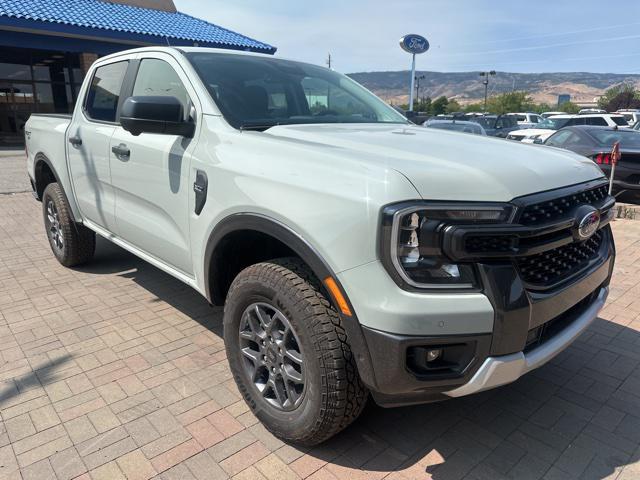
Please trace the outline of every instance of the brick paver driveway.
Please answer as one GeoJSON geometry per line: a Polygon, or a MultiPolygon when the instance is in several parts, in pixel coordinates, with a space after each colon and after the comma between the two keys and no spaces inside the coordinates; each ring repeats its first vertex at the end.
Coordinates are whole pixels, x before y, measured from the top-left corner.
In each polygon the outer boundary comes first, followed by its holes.
{"type": "Polygon", "coordinates": [[[265,478],[304,478],[501,479],[640,478],[640,221],[617,221],[614,226],[619,253],[610,302],[595,325],[568,350],[546,366],[510,386],[445,403],[390,410],[369,406],[359,421],[330,442],[306,452],[282,443],[266,432],[240,399],[227,368],[221,335],[221,310],[209,307],[203,298],[176,280],[106,242],[100,242],[95,263],[75,271],[60,267],[49,251],[43,230],[39,205],[29,194],[0,195],[0,478],[54,478],[133,479],[157,476],[168,479],[265,478]]]}

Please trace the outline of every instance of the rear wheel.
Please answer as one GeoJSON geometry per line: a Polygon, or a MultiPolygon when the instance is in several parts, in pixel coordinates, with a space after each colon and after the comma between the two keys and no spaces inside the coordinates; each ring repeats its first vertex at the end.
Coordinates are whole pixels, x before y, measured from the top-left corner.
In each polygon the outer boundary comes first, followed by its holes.
{"type": "Polygon", "coordinates": [[[51,250],[58,261],[63,265],[69,267],[80,265],[92,259],[95,251],[95,233],[82,225],[74,222],[71,218],[70,208],[64,195],[58,183],[50,183],[44,190],[42,201],[44,222],[51,250]]]}
{"type": "Polygon", "coordinates": [[[324,441],[344,428],[357,418],[366,404],[367,392],[358,375],[354,359],[340,318],[325,297],[318,281],[304,264],[296,258],[284,258],[254,265],[243,270],[235,279],[228,293],[224,316],[224,336],[230,367],[240,391],[255,414],[269,430],[282,439],[305,445],[313,445],[324,441]]]}

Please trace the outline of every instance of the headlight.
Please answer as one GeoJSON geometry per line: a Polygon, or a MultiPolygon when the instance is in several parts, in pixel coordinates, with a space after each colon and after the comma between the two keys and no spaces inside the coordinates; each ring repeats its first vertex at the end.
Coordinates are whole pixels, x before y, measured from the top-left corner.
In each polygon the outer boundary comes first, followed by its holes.
{"type": "Polygon", "coordinates": [[[381,256],[386,268],[399,285],[416,289],[441,289],[445,288],[468,289],[478,287],[473,264],[454,263],[442,253],[442,232],[451,224],[504,223],[510,221],[513,211],[512,206],[499,204],[415,204],[411,205],[401,204],[387,207],[383,211],[383,228],[381,246],[381,256]]]}

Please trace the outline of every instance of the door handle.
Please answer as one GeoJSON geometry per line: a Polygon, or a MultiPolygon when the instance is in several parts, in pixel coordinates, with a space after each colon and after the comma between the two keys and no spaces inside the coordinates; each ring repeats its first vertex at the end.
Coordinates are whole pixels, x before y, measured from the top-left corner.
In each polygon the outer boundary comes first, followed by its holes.
{"type": "Polygon", "coordinates": [[[78,136],[77,135],[75,136],[69,137],[68,140],[71,145],[75,147],[78,147],[82,145],[82,139],[78,136]]]}
{"type": "Polygon", "coordinates": [[[122,143],[120,144],[112,147],[112,151],[115,155],[119,157],[128,158],[130,155],[130,151],[128,147],[124,144],[122,143]]]}

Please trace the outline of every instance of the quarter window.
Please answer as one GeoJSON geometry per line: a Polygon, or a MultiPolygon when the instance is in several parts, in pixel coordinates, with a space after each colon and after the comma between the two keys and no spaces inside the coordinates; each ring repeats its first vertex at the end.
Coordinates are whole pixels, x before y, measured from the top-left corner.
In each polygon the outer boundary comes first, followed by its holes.
{"type": "Polygon", "coordinates": [[[585,120],[587,125],[600,126],[608,126],[607,122],[604,118],[600,117],[589,117],[585,120]]]}
{"type": "Polygon", "coordinates": [[[124,61],[106,65],[97,68],[90,85],[85,104],[85,112],[91,119],[109,122],[115,122],[120,92],[126,70],[128,65],[128,61],[124,61]]]}
{"type": "Polygon", "coordinates": [[[190,102],[188,94],[184,85],[173,68],[167,62],[157,59],[143,59],[140,64],[133,89],[132,96],[169,96],[177,98],[183,106],[183,111],[186,117],[189,111],[190,102]]]}

